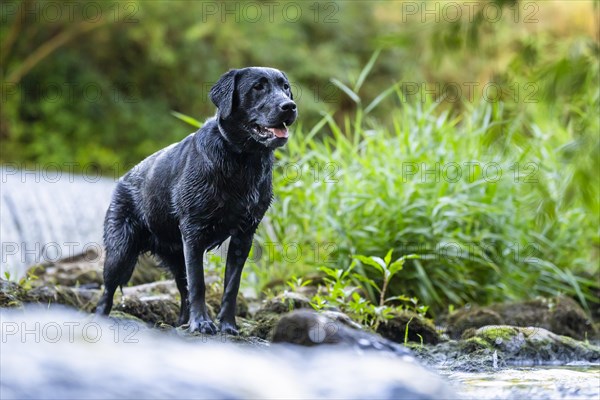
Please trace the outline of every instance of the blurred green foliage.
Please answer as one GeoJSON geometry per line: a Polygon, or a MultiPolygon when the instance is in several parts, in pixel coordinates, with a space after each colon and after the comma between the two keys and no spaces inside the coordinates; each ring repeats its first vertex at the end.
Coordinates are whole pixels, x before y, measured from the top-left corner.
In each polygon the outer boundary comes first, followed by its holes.
{"type": "MultiPolygon", "coordinates": [[[[364,126],[360,117],[341,126],[331,118],[325,118],[333,134],[322,142],[310,140],[311,133],[297,132],[285,152],[279,153],[279,167],[275,173],[277,199],[258,233],[260,243],[275,243],[273,256],[256,266],[257,276],[264,269],[265,282],[308,274],[319,266],[350,266],[352,254],[382,255],[391,247],[398,256],[417,254],[420,258],[407,261],[402,274],[389,282],[390,293],[417,297],[435,312],[446,309],[449,304],[488,303],[539,295],[550,296],[565,292],[575,297],[586,307],[597,306],[599,226],[597,177],[590,180],[581,176],[593,174],[588,161],[572,162],[566,150],[578,143],[571,128],[562,126],[560,115],[549,116],[547,109],[516,124],[504,105],[483,103],[463,112],[438,112],[439,103],[428,102],[424,105],[407,106],[390,114],[395,127],[391,130],[381,126],[364,126]],[[591,200],[583,194],[588,190],[594,193],[591,200]],[[504,135],[498,137],[499,124],[504,135]]],[[[369,270],[354,269],[368,277],[369,270]]]]}
{"type": "MultiPolygon", "coordinates": [[[[396,83],[409,93],[418,85],[420,94],[408,99],[422,102],[424,90],[433,90],[438,98],[448,93],[443,86],[459,87],[463,97],[474,103],[483,96],[483,85],[490,80],[501,88],[501,98],[520,105],[526,93],[525,83],[535,83],[529,90],[537,101],[561,99],[561,103],[575,106],[559,110],[566,117],[582,111],[576,104],[596,76],[592,63],[598,53],[598,41],[590,36],[586,24],[576,25],[569,19],[590,12],[592,3],[580,2],[579,6],[557,7],[529,2],[501,1],[480,1],[463,8],[458,19],[452,2],[379,1],[276,2],[144,1],[97,2],[83,1],[7,0],[1,6],[2,63],[1,161],[15,161],[96,163],[107,176],[117,162],[130,167],[151,152],[183,137],[190,129],[167,115],[171,109],[201,119],[211,115],[215,107],[206,99],[209,87],[227,69],[251,65],[268,65],[285,70],[292,79],[305,126],[312,126],[324,111],[332,113],[338,122],[356,110],[356,104],[330,80],[354,81],[377,48],[383,50],[360,93],[362,99],[372,99],[396,83]],[[479,87],[467,93],[469,83],[479,82],[479,87]]],[[[403,101],[380,103],[373,115],[383,118],[403,101]]],[[[447,103],[454,108],[462,107],[463,101],[447,103]]]]}
{"type": "MultiPolygon", "coordinates": [[[[152,152],[186,136],[191,127],[171,115],[171,110],[203,120],[215,112],[207,97],[210,86],[226,69],[263,64],[285,70],[291,80],[301,115],[296,135],[279,155],[282,165],[295,163],[305,173],[294,183],[276,171],[278,199],[260,233],[263,240],[295,241],[305,246],[330,242],[337,244],[332,254],[337,266],[345,266],[351,254],[381,255],[393,247],[398,256],[412,252],[401,244],[418,242],[430,249],[446,241],[485,244],[472,260],[432,261],[423,250],[421,259],[407,262],[401,281],[390,281],[390,291],[413,294],[439,310],[447,303],[484,302],[510,297],[569,292],[586,304],[598,274],[599,166],[599,74],[598,3],[594,1],[548,2],[485,0],[475,2],[367,1],[285,2],[131,1],[122,2],[7,0],[0,7],[2,106],[0,113],[0,162],[93,164],[106,175],[127,169],[152,152]],[[504,170],[505,176],[499,182],[446,182],[401,181],[403,163],[427,163],[499,162],[502,167],[536,165],[538,182],[525,185],[515,182],[514,171],[504,170]],[[524,246],[535,242],[535,264],[514,256],[514,243],[524,246]],[[323,176],[339,172],[341,179],[334,185],[312,180],[316,170],[323,176]]],[[[280,261],[264,267],[264,277],[285,279],[319,267],[320,260],[300,260],[292,269],[280,253],[280,261]]]]}

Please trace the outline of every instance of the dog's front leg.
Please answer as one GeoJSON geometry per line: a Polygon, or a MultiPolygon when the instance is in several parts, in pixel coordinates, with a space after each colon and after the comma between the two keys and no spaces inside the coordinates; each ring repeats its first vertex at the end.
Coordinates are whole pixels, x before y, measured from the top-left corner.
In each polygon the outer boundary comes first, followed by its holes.
{"type": "Polygon", "coordinates": [[[239,233],[232,235],[227,256],[224,289],[221,308],[218,318],[220,322],[221,331],[227,334],[238,335],[235,319],[236,311],[236,302],[239,289],[242,271],[252,245],[253,233],[239,233]]]}
{"type": "Polygon", "coordinates": [[[215,325],[209,317],[205,301],[205,284],[203,266],[203,255],[206,247],[190,237],[183,234],[184,253],[188,287],[188,294],[190,314],[189,325],[189,330],[192,332],[198,331],[202,333],[214,335],[218,332],[215,325]]]}

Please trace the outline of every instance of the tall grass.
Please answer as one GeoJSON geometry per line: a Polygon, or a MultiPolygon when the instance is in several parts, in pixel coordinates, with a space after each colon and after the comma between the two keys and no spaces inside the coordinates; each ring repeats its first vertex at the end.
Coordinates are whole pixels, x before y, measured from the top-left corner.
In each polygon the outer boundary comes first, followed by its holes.
{"type": "MultiPolygon", "coordinates": [[[[579,140],[570,128],[538,104],[527,110],[501,103],[480,103],[469,108],[459,116],[438,109],[435,102],[402,105],[390,116],[391,128],[380,125],[360,109],[352,119],[347,116],[341,125],[328,115],[311,130],[297,128],[284,151],[278,151],[278,166],[274,172],[276,199],[258,233],[258,242],[271,247],[268,256],[260,258],[254,269],[266,282],[309,273],[322,264],[344,268],[350,265],[352,254],[383,255],[392,247],[396,256],[414,253],[422,255],[420,259],[408,260],[403,272],[390,283],[390,294],[413,294],[437,311],[470,302],[484,303],[564,293],[576,296],[585,307],[593,297],[588,287],[596,285],[598,236],[598,181],[576,180],[594,174],[589,168],[598,162],[580,162],[565,152],[579,140]],[[316,141],[314,135],[326,129],[332,134],[316,141]],[[582,185],[587,189],[573,193],[573,188],[582,185]],[[592,196],[580,195],[591,190],[592,196]]],[[[599,145],[597,138],[588,133],[592,148],[599,145]]],[[[597,125],[587,132],[597,132],[597,125]]]]}

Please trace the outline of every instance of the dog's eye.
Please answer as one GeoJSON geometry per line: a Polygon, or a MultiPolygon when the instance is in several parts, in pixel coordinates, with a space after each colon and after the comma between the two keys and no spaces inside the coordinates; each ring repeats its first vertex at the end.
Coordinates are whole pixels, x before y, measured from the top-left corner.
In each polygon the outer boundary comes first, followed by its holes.
{"type": "Polygon", "coordinates": [[[283,86],[284,90],[288,90],[290,88],[288,84],[284,84],[283,86]]]}
{"type": "Polygon", "coordinates": [[[264,89],[264,84],[262,83],[258,83],[253,86],[253,88],[254,90],[261,91],[264,89]]]}

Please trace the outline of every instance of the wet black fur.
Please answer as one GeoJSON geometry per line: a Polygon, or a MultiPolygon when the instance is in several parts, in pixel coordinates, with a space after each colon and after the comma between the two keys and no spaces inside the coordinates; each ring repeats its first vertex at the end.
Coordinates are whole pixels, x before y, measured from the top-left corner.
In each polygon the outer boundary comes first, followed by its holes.
{"type": "Polygon", "coordinates": [[[251,247],[253,235],[272,200],[272,180],[273,150],[287,142],[286,138],[261,138],[252,128],[257,125],[270,127],[293,123],[297,115],[287,77],[280,71],[268,68],[253,67],[230,71],[223,75],[211,90],[210,97],[218,108],[216,116],[206,121],[202,128],[179,142],[155,153],[141,162],[118,181],[105,219],[104,230],[106,257],[104,268],[105,289],[96,312],[108,316],[112,307],[115,290],[129,281],[139,254],[149,251],[156,255],[174,275],[181,297],[180,325],[189,321],[190,330],[212,334],[216,333],[216,327],[208,315],[205,303],[205,287],[202,261],[204,252],[217,246],[231,236],[226,265],[224,294],[218,318],[222,332],[237,334],[235,322],[236,299],[243,267],[251,247]]]}

